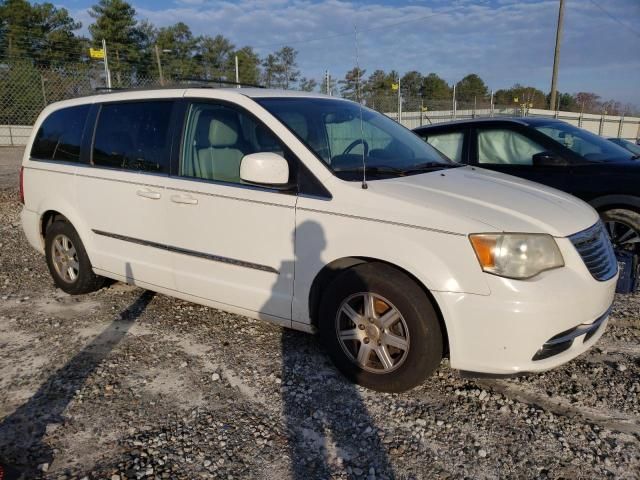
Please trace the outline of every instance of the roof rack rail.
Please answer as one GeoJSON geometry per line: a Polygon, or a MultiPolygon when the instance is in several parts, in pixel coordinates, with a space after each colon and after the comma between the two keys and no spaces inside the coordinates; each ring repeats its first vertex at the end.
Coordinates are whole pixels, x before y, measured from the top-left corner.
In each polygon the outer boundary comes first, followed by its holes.
{"type": "Polygon", "coordinates": [[[94,90],[99,91],[118,91],[127,90],[126,88],[120,87],[95,87],[94,90]]]}
{"type": "Polygon", "coordinates": [[[218,84],[231,85],[243,87],[262,88],[267,88],[263,85],[255,84],[225,80],[221,79],[211,79],[195,78],[187,77],[185,78],[179,78],[178,81],[181,82],[194,82],[206,84],[218,84]]]}

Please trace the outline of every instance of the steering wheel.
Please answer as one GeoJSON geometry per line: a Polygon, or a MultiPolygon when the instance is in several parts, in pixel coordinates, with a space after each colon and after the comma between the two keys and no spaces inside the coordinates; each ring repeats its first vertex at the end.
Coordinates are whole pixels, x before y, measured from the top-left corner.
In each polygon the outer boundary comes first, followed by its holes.
{"type": "Polygon", "coordinates": [[[341,155],[345,155],[351,152],[357,145],[362,144],[364,149],[364,155],[368,157],[369,147],[369,146],[366,140],[362,139],[357,139],[348,145],[341,155]]]}

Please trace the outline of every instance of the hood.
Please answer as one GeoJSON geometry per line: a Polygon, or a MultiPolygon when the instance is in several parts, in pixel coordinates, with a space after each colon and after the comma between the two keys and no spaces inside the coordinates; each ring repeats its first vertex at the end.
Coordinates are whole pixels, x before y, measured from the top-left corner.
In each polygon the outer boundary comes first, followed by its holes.
{"type": "Polygon", "coordinates": [[[465,234],[496,231],[532,233],[546,233],[558,237],[564,237],[588,228],[598,221],[598,214],[592,207],[577,198],[563,192],[532,182],[504,174],[474,167],[460,167],[428,173],[369,182],[369,190],[382,196],[380,203],[393,199],[405,205],[388,205],[383,210],[389,213],[400,210],[404,221],[425,227],[465,234]]]}

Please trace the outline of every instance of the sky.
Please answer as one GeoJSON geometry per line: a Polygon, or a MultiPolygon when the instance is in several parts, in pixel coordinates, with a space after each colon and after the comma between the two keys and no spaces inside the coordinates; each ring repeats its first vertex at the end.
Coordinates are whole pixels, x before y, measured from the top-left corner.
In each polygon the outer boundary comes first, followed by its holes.
{"type": "MultiPolygon", "coordinates": [[[[365,1],[341,0],[132,0],[139,18],[149,20],[157,26],[165,26],[181,21],[189,25],[194,34],[223,35],[239,47],[250,44],[261,57],[287,44],[299,50],[298,63],[303,75],[320,80],[327,68],[334,78],[340,78],[356,64],[356,44],[354,31],[358,32],[358,63],[368,74],[378,69],[406,72],[414,69],[424,74],[435,71],[452,85],[469,73],[478,73],[492,90],[507,88],[516,83],[533,86],[547,92],[550,86],[559,0],[377,0],[365,1]]],[[[558,82],[558,89],[563,92],[592,91],[604,97],[640,106],[640,0],[566,0],[558,82]]],[[[74,17],[83,22],[83,32],[92,20],[86,11],[96,0],[57,0],[56,5],[66,7],[74,17]]]]}

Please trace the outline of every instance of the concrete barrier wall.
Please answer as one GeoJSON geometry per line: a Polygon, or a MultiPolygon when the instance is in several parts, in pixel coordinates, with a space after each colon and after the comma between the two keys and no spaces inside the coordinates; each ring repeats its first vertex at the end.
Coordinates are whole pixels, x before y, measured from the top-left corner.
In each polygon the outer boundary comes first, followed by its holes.
{"type": "Polygon", "coordinates": [[[32,131],[32,126],[16,125],[0,125],[0,146],[25,146],[27,143],[32,131]]]}
{"type": "MultiPolygon", "coordinates": [[[[537,109],[528,109],[525,116],[551,118],[556,118],[604,137],[619,137],[634,141],[640,137],[640,118],[619,116],[590,114],[582,114],[574,112],[568,112],[537,109]]],[[[489,109],[465,110],[457,110],[455,113],[451,110],[419,112],[412,111],[402,112],[401,123],[408,128],[412,129],[419,126],[450,121],[477,118],[481,117],[522,116],[522,110],[518,108],[511,108],[501,109],[495,108],[493,112],[489,109]]],[[[397,121],[397,111],[385,114],[397,121]]]]}

